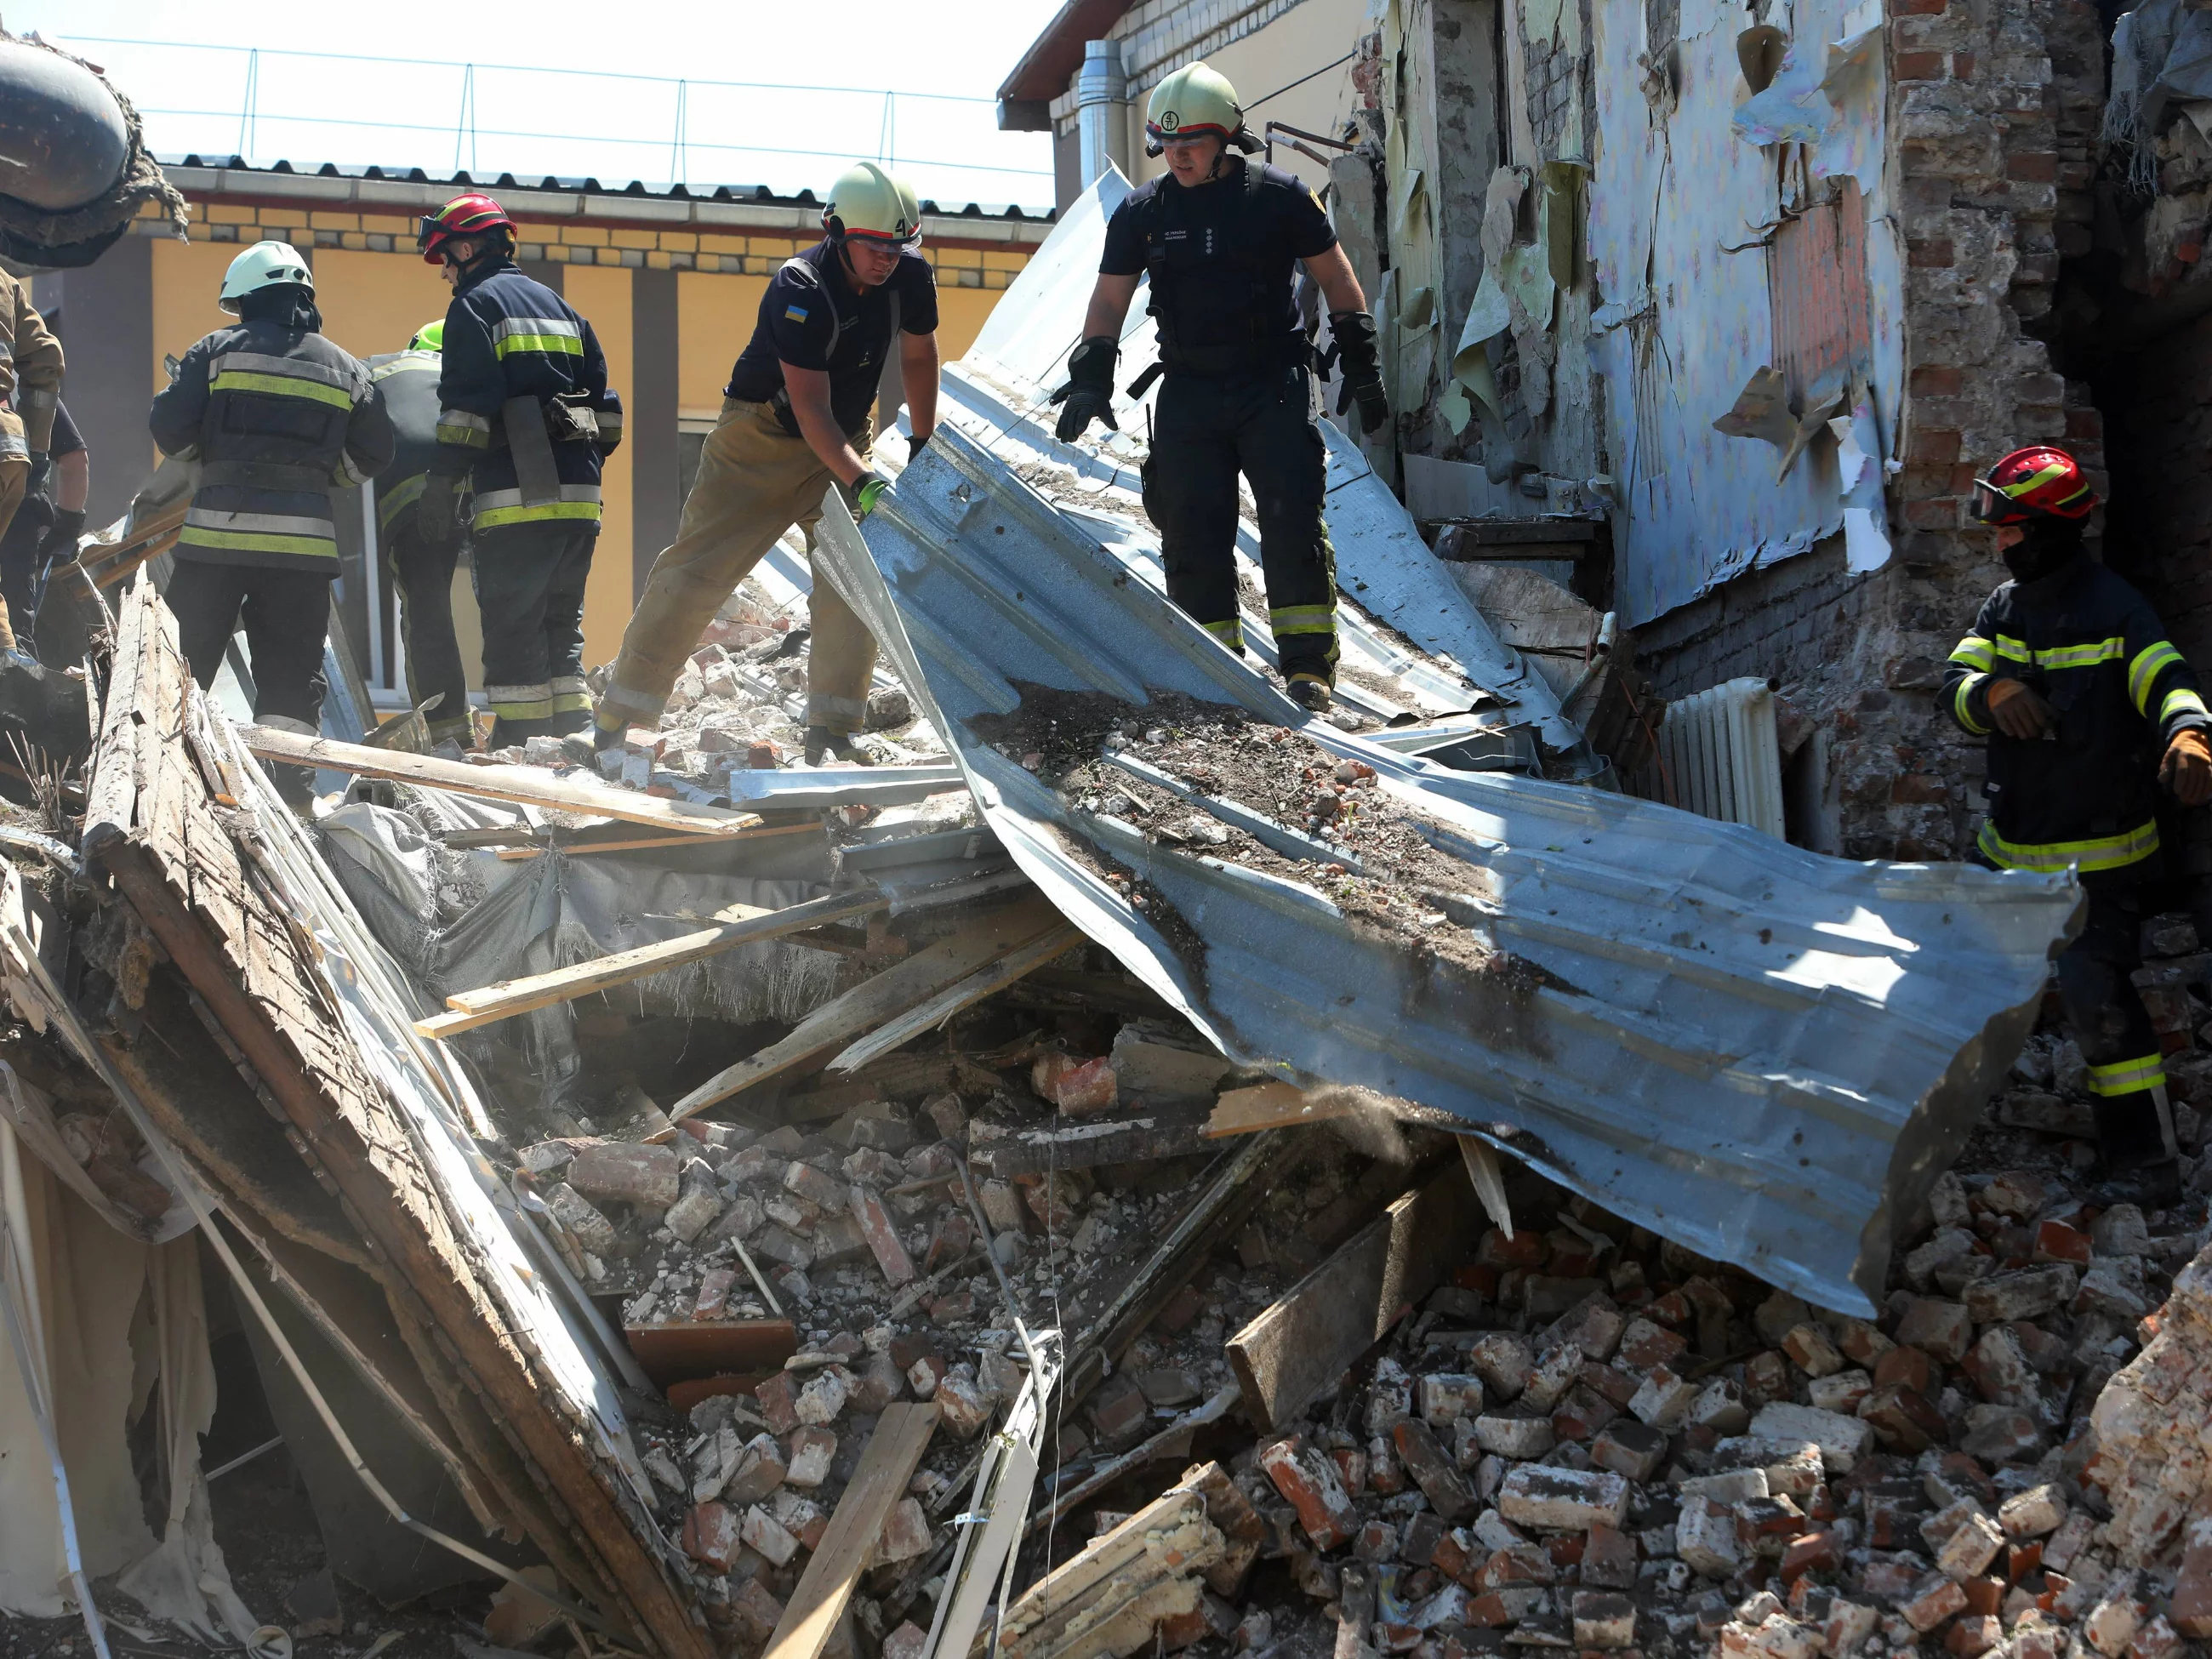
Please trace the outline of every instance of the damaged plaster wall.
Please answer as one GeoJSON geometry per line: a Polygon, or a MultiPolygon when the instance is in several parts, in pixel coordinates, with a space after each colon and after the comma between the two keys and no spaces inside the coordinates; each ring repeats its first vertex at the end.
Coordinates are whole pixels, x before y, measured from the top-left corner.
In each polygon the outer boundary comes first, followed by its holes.
{"type": "Polygon", "coordinates": [[[1369,80],[1387,135],[1386,204],[1401,441],[1416,514],[1515,517],[1611,508],[1618,608],[1662,694],[1677,696],[1743,674],[1780,679],[1820,735],[1825,774],[1808,780],[1828,847],[1852,856],[1958,857],[1980,811],[1981,753],[1935,709],[1943,659],[2002,569],[1967,514],[1973,472],[2022,441],[2065,439],[2094,474],[2104,465],[2100,422],[2084,386],[2062,379],[2045,343],[2061,256],[2087,247],[2089,168],[2104,77],[2094,10],[2067,0],[1998,11],[1940,0],[1808,0],[1747,6],[1727,0],[1510,0],[1498,23],[1504,107],[1434,117],[1463,44],[1441,25],[1451,0],[1394,0],[1378,8],[1380,70],[1369,80]],[[1741,50],[1754,24],[1776,29],[1772,83],[1754,95],[1741,50]],[[1466,187],[1484,144],[1500,160],[1480,199],[1466,187]],[[1738,400],[1760,372],[1778,405],[1738,400]]]}
{"type": "Polygon", "coordinates": [[[1740,579],[1639,629],[1641,658],[1663,694],[1678,695],[1744,673],[1775,677],[1826,736],[1828,803],[1840,825],[1839,849],[1850,857],[1952,858],[1962,854],[1982,809],[1983,747],[1958,732],[1934,705],[1944,659],[2004,569],[1969,515],[1972,477],[2009,448],[2039,439],[2067,442],[2102,487],[2103,430],[2085,386],[2062,379],[2045,342],[2061,257],[2087,251],[2092,149],[2102,100],[2103,64],[2095,11],[2069,0],[2047,0],[2003,13],[1978,12],[1957,0],[1890,0],[1888,149],[1897,184],[1893,226],[1905,241],[1904,380],[1888,505],[1896,556],[1870,574],[1852,570],[1840,536],[1820,543],[1804,557],[1740,579]]]}

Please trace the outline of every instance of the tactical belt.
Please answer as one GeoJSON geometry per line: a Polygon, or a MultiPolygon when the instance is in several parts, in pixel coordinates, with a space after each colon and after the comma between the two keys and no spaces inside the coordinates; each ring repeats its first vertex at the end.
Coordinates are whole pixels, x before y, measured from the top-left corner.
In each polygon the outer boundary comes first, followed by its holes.
{"type": "Polygon", "coordinates": [[[1139,398],[1162,375],[1171,371],[1204,376],[1221,376],[1281,366],[1295,366],[1318,370],[1317,355],[1310,343],[1301,337],[1287,337],[1276,339],[1191,348],[1161,345],[1159,358],[1126,389],[1130,398],[1139,398]]]}

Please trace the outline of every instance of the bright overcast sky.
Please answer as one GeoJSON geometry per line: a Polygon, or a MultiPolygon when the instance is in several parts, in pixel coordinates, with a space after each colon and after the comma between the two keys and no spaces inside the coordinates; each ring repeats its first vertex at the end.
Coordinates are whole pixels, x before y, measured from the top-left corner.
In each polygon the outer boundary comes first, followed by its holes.
{"type": "Polygon", "coordinates": [[[180,9],[171,0],[9,0],[4,21],[16,33],[37,31],[100,64],[144,114],[156,155],[246,155],[257,164],[420,167],[434,178],[463,167],[479,179],[591,175],[607,184],[765,185],[780,193],[824,189],[850,158],[892,159],[923,196],[947,204],[1053,205],[1048,135],[997,131],[993,93],[1058,6],[1057,0],[811,0],[794,5],[634,0],[613,6],[557,0],[490,9],[458,0],[374,0],[374,3],[180,9]],[[415,59],[406,65],[301,56],[315,52],[415,59]],[[463,129],[465,94],[472,105],[473,134],[463,129]],[[115,44],[173,42],[191,37],[197,47],[115,44]],[[685,150],[677,155],[680,97],[685,150]]]}

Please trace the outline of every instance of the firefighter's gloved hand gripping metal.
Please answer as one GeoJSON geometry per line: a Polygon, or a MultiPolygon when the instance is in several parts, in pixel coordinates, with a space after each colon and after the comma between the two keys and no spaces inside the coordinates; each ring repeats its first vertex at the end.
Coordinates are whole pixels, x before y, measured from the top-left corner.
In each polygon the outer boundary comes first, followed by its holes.
{"type": "Polygon", "coordinates": [[[863,471],[851,483],[839,482],[837,487],[841,497],[856,521],[864,520],[873,509],[883,492],[890,488],[890,480],[872,471],[863,471]]]}
{"type": "Polygon", "coordinates": [[[1054,433],[1061,442],[1071,442],[1080,436],[1093,419],[1101,419],[1109,429],[1119,430],[1110,404],[1118,354],[1117,343],[1109,336],[1086,337],[1071,352],[1068,362],[1070,380],[1052,395],[1051,404],[1062,406],[1054,433]]]}

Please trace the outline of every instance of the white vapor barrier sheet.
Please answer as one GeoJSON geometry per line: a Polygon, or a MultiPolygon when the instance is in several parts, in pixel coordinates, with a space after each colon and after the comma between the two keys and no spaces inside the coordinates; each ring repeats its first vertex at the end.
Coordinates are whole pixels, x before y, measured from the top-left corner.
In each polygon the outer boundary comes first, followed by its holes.
{"type": "MultiPolygon", "coordinates": [[[[1101,515],[1114,552],[1146,582],[1165,591],[1157,536],[1142,516],[1140,479],[1158,382],[1133,402],[1125,390],[1158,360],[1147,283],[1141,283],[1125,322],[1114,405],[1119,432],[1097,425],[1071,445],[1056,439],[1050,392],[1066,381],[1066,356],[1079,341],[1110,215],[1132,187],[1111,167],[1066,211],[1049,237],[1002,296],[966,357],[945,370],[939,416],[1025,477],[1037,477],[1063,505],[1083,507],[1101,515]]],[[[1552,750],[1577,750],[1583,739],[1540,673],[1498,635],[1423,540],[1413,518],[1342,429],[1322,422],[1328,448],[1325,517],[1335,553],[1340,594],[1340,696],[1357,709],[1386,717],[1408,708],[1424,717],[1459,712],[1481,702],[1506,721],[1532,723],[1552,750]],[[1366,679],[1390,682],[1399,703],[1370,702],[1362,691],[1366,679]]],[[[1248,590],[1258,592],[1261,547],[1255,522],[1248,513],[1240,521],[1237,543],[1248,590]]],[[[1249,647],[1267,661],[1274,658],[1265,611],[1247,601],[1243,625],[1249,647]]]]}
{"type": "Polygon", "coordinates": [[[1893,1233],[1954,1156],[2032,1024],[2050,963],[2081,900],[2072,877],[1835,860],[1654,803],[1502,774],[1452,771],[1315,721],[1127,570],[1116,553],[956,431],[912,464],[859,532],[834,496],[826,505],[816,569],[854,603],[960,763],[992,827],[1021,868],[1079,926],[1240,1060],[1295,1081],[1357,1085],[1439,1110],[1612,1211],[1833,1309],[1869,1315],[1883,1287],[1893,1233]],[[1045,783],[978,738],[970,721],[1016,709],[1023,683],[1138,702],[1164,691],[1236,706],[1376,769],[1382,788],[1465,867],[1464,890],[1437,899],[1496,949],[1541,969],[1541,985],[1517,992],[1358,928],[1316,888],[1157,844],[1126,822],[1074,811],[1045,783]],[[1203,944],[1183,955],[1098,872],[1101,854],[1152,884],[1203,944]]]}

